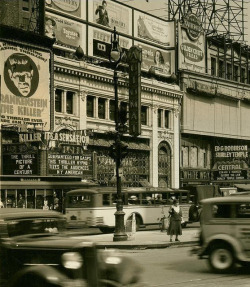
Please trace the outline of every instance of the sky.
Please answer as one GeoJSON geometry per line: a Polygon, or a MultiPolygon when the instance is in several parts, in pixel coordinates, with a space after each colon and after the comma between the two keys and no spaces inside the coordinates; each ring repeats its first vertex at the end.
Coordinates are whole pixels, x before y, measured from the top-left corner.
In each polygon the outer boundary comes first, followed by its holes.
{"type": "MultiPolygon", "coordinates": [[[[147,0],[149,1],[143,0],[117,0],[117,2],[121,2],[147,12],[163,18],[167,16],[167,6],[168,0],[147,0]]],[[[244,4],[246,8],[245,10],[245,14],[244,18],[246,22],[245,25],[245,37],[246,44],[250,46],[250,0],[244,0],[244,4]],[[248,23],[248,19],[249,17],[249,21],[248,23]]],[[[218,2],[223,0],[217,0],[218,2]]],[[[224,0],[223,3],[225,3],[224,0]]],[[[241,1],[238,2],[241,3],[241,1]]]]}

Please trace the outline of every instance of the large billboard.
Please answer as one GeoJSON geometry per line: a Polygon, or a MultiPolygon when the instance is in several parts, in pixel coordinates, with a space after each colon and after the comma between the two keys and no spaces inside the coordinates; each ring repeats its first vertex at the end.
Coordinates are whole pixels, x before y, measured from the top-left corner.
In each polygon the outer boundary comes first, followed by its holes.
{"type": "Polygon", "coordinates": [[[170,77],[172,73],[175,73],[175,51],[173,50],[165,50],[154,47],[137,42],[135,42],[135,45],[142,49],[142,60],[141,69],[145,71],[150,72],[157,75],[161,75],[166,77],[170,77]]]}
{"type": "MultiPolygon", "coordinates": [[[[99,29],[91,27],[89,27],[88,40],[88,52],[89,56],[93,56],[102,58],[109,59],[109,57],[111,49],[111,32],[109,32],[99,29]]],[[[119,36],[119,44],[122,50],[122,51],[126,53],[132,45],[132,40],[121,36],[119,36]]]]}
{"type": "Polygon", "coordinates": [[[166,47],[174,47],[175,45],[175,25],[174,21],[168,22],[146,14],[138,11],[134,11],[134,37],[136,37],[150,42],[158,45],[162,45],[166,47]]]}
{"type": "Polygon", "coordinates": [[[85,54],[86,52],[86,25],[69,19],[64,17],[58,16],[54,14],[50,13],[46,13],[45,20],[45,35],[56,40],[55,44],[59,45],[63,47],[72,48],[76,48],[79,46],[81,46],[85,54]]]}
{"type": "Polygon", "coordinates": [[[69,1],[61,0],[46,0],[45,2],[46,8],[50,8],[61,12],[67,14],[81,18],[82,20],[86,20],[86,0],[67,0],[69,1]]]}
{"type": "Polygon", "coordinates": [[[197,17],[192,14],[188,14],[184,19],[184,24],[179,24],[178,28],[179,32],[178,31],[179,37],[179,58],[178,56],[179,62],[179,69],[191,70],[196,72],[205,73],[205,35],[202,30],[202,26],[197,17]]]}
{"type": "Polygon", "coordinates": [[[4,42],[0,42],[0,57],[2,65],[0,67],[0,75],[2,80],[1,91],[1,107],[0,105],[1,124],[6,125],[34,125],[46,131],[50,130],[50,56],[51,58],[50,52],[48,52],[34,48],[30,46],[25,46],[17,44],[4,42]]]}
{"type": "Polygon", "coordinates": [[[118,32],[130,35],[132,35],[132,9],[129,8],[111,1],[93,0],[88,2],[89,12],[89,21],[113,30],[115,26],[118,32]]]}

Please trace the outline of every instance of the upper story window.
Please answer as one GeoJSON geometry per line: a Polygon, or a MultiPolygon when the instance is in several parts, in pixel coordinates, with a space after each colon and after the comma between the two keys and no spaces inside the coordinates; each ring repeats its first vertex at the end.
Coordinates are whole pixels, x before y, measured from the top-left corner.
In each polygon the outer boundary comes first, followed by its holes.
{"type": "Polygon", "coordinates": [[[105,119],[106,111],[106,100],[103,98],[98,98],[98,118],[103,119],[105,119]]]}
{"type": "Polygon", "coordinates": [[[128,103],[126,102],[121,102],[120,104],[120,108],[121,114],[120,112],[121,121],[125,123],[127,122],[128,118],[128,103]]]}
{"type": "Polygon", "coordinates": [[[115,102],[114,100],[110,100],[109,105],[109,119],[113,121],[115,120],[115,102]]]}
{"type": "Polygon", "coordinates": [[[147,119],[147,115],[148,107],[145,106],[141,106],[141,124],[143,125],[147,125],[148,123],[147,119]]]}
{"type": "Polygon", "coordinates": [[[162,114],[163,110],[162,109],[158,109],[158,127],[162,127],[162,114]]]}
{"type": "Polygon", "coordinates": [[[55,111],[58,112],[62,112],[62,99],[63,91],[59,89],[56,89],[55,94],[55,111]]]}
{"type": "Polygon", "coordinates": [[[224,77],[224,61],[220,60],[219,61],[219,69],[218,73],[219,77],[224,77]]]}
{"type": "Polygon", "coordinates": [[[236,66],[235,64],[234,69],[234,81],[238,81],[239,75],[239,66],[236,66]]]}
{"type": "Polygon", "coordinates": [[[216,58],[212,57],[211,58],[211,74],[212,76],[216,76],[216,58]]]}
{"type": "Polygon", "coordinates": [[[29,0],[23,0],[22,3],[23,3],[22,8],[23,11],[29,11],[29,0]]]}
{"type": "Polygon", "coordinates": [[[241,82],[244,83],[245,83],[246,75],[246,69],[245,68],[241,68],[241,82]]]}
{"type": "Polygon", "coordinates": [[[92,96],[87,96],[87,117],[94,117],[94,97],[92,96]]]}
{"type": "Polygon", "coordinates": [[[227,63],[227,79],[230,80],[232,79],[232,67],[231,63],[227,63]]]}
{"type": "Polygon", "coordinates": [[[165,110],[164,113],[164,124],[165,128],[170,128],[170,111],[169,110],[165,110]]]}
{"type": "Polygon", "coordinates": [[[66,93],[66,112],[69,114],[73,114],[73,102],[74,92],[68,91],[66,93]]]}

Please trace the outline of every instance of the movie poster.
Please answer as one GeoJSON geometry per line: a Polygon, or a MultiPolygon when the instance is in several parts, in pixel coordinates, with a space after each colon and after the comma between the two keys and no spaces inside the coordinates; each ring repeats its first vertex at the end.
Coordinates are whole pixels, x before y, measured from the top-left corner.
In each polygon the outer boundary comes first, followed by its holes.
{"type": "Polygon", "coordinates": [[[23,46],[15,44],[11,44],[6,42],[0,42],[0,57],[2,65],[0,67],[1,83],[1,107],[0,105],[1,124],[6,125],[24,125],[35,124],[35,127],[46,131],[50,130],[50,53],[39,50],[29,46],[23,46]]]}
{"type": "Polygon", "coordinates": [[[56,40],[55,44],[65,47],[72,48],[78,48],[80,45],[85,53],[86,40],[86,27],[85,25],[69,19],[49,13],[46,13],[45,18],[45,35],[56,40]]]}

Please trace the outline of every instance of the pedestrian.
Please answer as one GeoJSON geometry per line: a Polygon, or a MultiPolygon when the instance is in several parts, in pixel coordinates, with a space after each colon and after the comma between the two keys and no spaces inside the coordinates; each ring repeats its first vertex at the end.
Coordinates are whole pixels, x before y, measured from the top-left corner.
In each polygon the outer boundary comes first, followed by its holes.
{"type": "Polygon", "coordinates": [[[170,222],[167,234],[170,235],[170,242],[172,242],[172,238],[174,234],[175,236],[175,241],[179,241],[178,236],[181,235],[182,235],[182,229],[181,225],[182,219],[182,211],[179,205],[179,203],[177,199],[174,199],[173,201],[173,205],[171,206],[169,210],[170,218],[170,222]]]}

